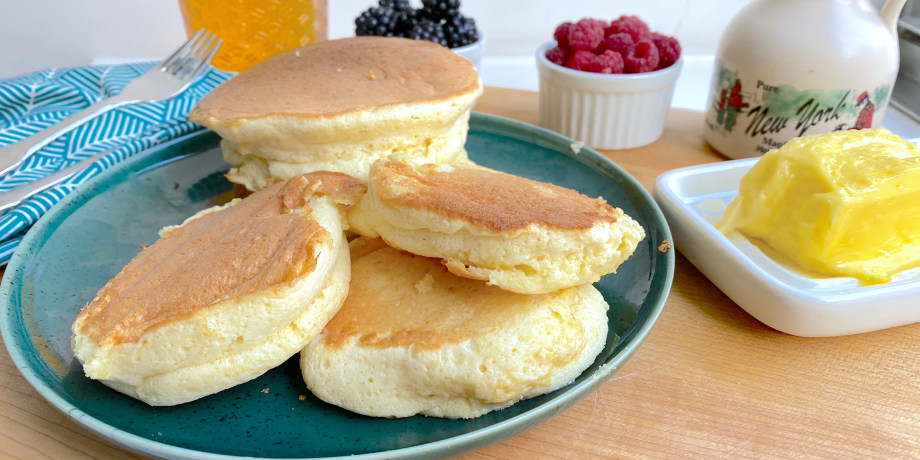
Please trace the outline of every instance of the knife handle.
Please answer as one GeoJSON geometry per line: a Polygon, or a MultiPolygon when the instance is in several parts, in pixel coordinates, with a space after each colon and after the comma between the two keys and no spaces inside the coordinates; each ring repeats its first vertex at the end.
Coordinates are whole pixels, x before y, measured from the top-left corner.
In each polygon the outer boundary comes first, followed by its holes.
{"type": "Polygon", "coordinates": [[[33,154],[57,138],[89,120],[129,101],[129,99],[120,94],[99,101],[85,108],[29,137],[14,143],[0,147],[0,176],[5,175],[33,154]]]}
{"type": "Polygon", "coordinates": [[[28,183],[24,184],[6,192],[0,193],[0,212],[19,205],[24,200],[42,191],[63,181],[72,175],[88,167],[96,161],[112,152],[115,148],[111,148],[93,155],[75,164],[28,183]]]}

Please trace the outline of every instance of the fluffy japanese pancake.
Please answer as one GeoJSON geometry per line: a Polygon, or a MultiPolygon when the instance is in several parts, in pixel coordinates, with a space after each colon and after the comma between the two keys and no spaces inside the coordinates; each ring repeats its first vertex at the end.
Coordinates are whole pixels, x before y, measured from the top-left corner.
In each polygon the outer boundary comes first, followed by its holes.
{"type": "Polygon", "coordinates": [[[224,157],[233,167],[227,175],[230,180],[254,190],[262,188],[274,179],[285,179],[304,172],[326,170],[342,172],[364,180],[374,160],[398,153],[419,162],[446,163],[466,160],[465,144],[470,109],[483,90],[478,74],[470,62],[444,47],[424,41],[382,37],[354,37],[316,43],[275,55],[238,74],[205,96],[189,114],[189,119],[216,131],[222,138],[224,157]]]}
{"type": "Polygon", "coordinates": [[[612,207],[600,198],[592,199],[574,190],[535,181],[472,165],[456,166],[430,164],[414,167],[398,161],[383,160],[375,163],[372,169],[367,193],[349,213],[348,218],[353,231],[365,237],[381,237],[390,245],[420,255],[442,259],[449,270],[456,275],[482,280],[514,292],[536,294],[598,281],[602,275],[614,272],[633,252],[645,235],[643,227],[619,209],[612,207]]]}
{"type": "Polygon", "coordinates": [[[140,252],[83,308],[73,325],[72,346],[87,376],[152,405],[173,405],[197,399],[252,379],[287,360],[313,339],[340,307],[346,296],[350,277],[350,261],[343,233],[342,207],[353,201],[365,188],[355,179],[336,173],[319,173],[290,179],[240,200],[199,212],[180,225],[163,228],[160,239],[140,252]]]}
{"type": "Polygon", "coordinates": [[[449,418],[472,418],[567,385],[591,365],[604,346],[607,335],[607,305],[600,293],[590,284],[539,295],[517,294],[449,273],[437,259],[421,257],[391,247],[376,239],[360,238],[352,241],[352,278],[350,292],[341,310],[301,353],[301,367],[307,387],[320,399],[354,412],[377,417],[405,417],[417,414],[449,418]]]}

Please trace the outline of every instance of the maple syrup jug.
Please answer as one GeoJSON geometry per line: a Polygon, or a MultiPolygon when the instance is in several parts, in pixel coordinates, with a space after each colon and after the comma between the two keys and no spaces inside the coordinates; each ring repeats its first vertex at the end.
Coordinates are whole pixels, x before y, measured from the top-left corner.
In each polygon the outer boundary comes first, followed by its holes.
{"type": "Polygon", "coordinates": [[[867,0],[755,0],[739,12],[731,21],[720,41],[708,99],[704,137],[713,148],[729,158],[755,157],[780,146],[794,137],[846,129],[879,127],[898,73],[899,56],[896,21],[906,0],[887,0],[879,11],[867,0]]]}

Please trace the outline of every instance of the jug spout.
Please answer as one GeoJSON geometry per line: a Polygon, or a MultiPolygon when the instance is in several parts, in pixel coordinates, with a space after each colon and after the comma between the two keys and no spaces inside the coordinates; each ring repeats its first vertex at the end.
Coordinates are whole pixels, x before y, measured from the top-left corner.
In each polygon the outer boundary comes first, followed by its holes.
{"type": "Polygon", "coordinates": [[[897,22],[901,12],[907,0],[887,0],[879,11],[879,15],[884,23],[896,38],[897,35],[897,22]]]}

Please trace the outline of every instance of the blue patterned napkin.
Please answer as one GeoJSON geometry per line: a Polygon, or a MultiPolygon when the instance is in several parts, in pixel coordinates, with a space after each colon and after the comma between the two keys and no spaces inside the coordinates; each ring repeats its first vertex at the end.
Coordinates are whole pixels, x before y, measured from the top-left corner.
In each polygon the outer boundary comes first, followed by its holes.
{"type": "MultiPolygon", "coordinates": [[[[0,266],[6,264],[25,233],[47,210],[78,186],[114,164],[149,148],[194,131],[201,128],[187,120],[187,114],[198,100],[233,74],[212,68],[179,96],[165,101],[127,105],[111,110],[48,144],[9,174],[0,178],[0,193],[67,167],[95,154],[110,149],[110,153],[85,170],[23,202],[0,216],[0,266]]],[[[126,84],[154,66],[155,62],[48,69],[0,81],[0,145],[6,145],[27,137],[106,97],[119,93],[126,84]]]]}

